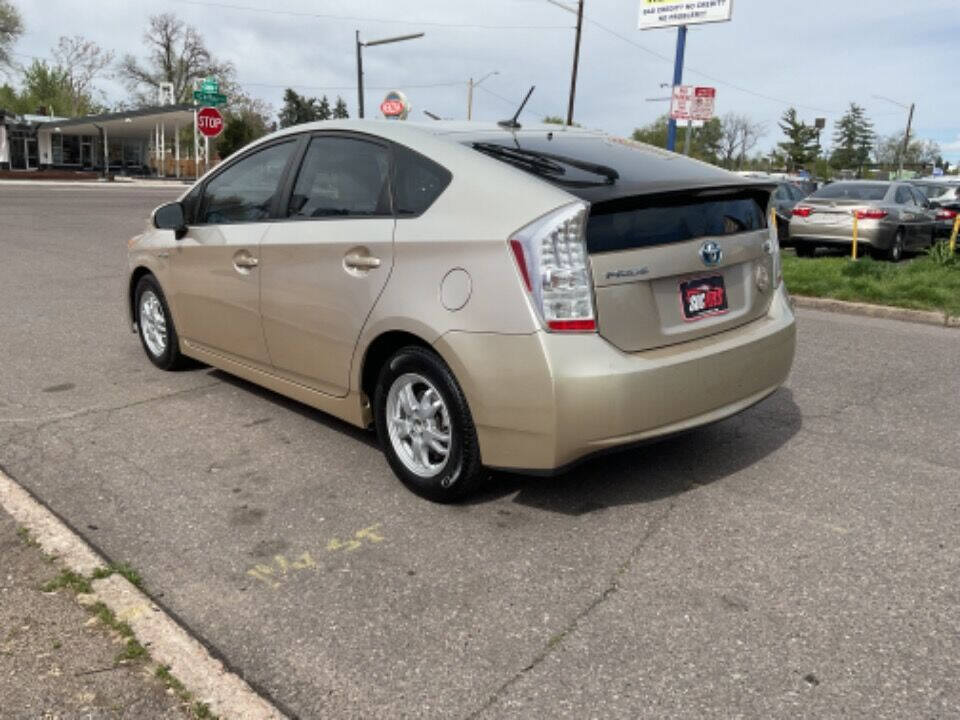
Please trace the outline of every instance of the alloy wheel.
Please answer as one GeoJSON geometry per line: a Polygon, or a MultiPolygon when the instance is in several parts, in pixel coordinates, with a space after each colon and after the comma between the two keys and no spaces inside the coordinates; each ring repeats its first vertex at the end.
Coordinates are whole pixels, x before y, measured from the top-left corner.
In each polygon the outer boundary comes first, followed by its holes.
{"type": "Polygon", "coordinates": [[[443,398],[435,386],[425,377],[417,373],[405,373],[396,378],[390,387],[386,402],[386,415],[389,439],[397,456],[409,471],[422,478],[431,478],[442,472],[449,461],[452,441],[452,429],[449,410],[443,398]]]}

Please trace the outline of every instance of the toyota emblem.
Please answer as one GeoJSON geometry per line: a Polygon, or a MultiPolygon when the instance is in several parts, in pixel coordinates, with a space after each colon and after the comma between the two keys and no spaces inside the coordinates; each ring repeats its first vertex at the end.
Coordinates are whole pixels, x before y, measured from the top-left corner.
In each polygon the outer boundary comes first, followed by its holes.
{"type": "Polygon", "coordinates": [[[708,241],[700,247],[699,254],[703,262],[706,266],[711,267],[719,265],[723,258],[723,252],[721,247],[714,241],[708,241]]]}

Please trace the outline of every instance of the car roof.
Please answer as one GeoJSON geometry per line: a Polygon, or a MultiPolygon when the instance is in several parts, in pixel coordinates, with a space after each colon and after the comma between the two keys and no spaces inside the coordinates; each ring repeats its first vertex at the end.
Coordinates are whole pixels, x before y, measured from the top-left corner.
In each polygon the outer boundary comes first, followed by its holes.
{"type": "MultiPolygon", "coordinates": [[[[566,188],[562,182],[551,183],[583,199],[596,202],[634,195],[714,188],[749,187],[772,189],[776,181],[745,178],[712,165],[650,145],[614,136],[595,130],[542,123],[526,124],[518,129],[505,128],[493,122],[455,121],[407,121],[362,119],[347,119],[311,122],[286,128],[262,140],[275,139],[284,135],[325,130],[339,130],[370,134],[405,145],[430,156],[441,149],[437,142],[447,147],[456,146],[456,158],[485,161],[493,160],[487,155],[473,150],[470,145],[480,142],[552,153],[615,169],[618,176],[614,183],[590,183],[591,187],[566,188]]],[[[551,178],[545,175],[525,173],[550,184],[551,178]]],[[[499,165],[516,170],[516,166],[494,159],[499,165]]]]}

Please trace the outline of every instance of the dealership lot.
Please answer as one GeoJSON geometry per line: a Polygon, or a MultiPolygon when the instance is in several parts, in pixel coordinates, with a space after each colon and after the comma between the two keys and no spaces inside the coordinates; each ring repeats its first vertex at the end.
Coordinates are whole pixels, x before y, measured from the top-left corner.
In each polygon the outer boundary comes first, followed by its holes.
{"type": "Polygon", "coordinates": [[[368,434],[208,367],[167,375],[149,365],[122,312],[125,241],[142,227],[151,208],[176,196],[175,188],[0,186],[0,349],[0,465],[113,560],[129,562],[143,574],[150,593],[247,680],[289,714],[304,717],[858,716],[863,717],[950,716],[960,713],[960,619],[957,615],[960,532],[959,331],[802,311],[797,361],[790,382],[767,401],[737,417],[683,437],[596,460],[556,479],[496,475],[482,496],[458,506],[432,506],[402,489],[368,434]]]}

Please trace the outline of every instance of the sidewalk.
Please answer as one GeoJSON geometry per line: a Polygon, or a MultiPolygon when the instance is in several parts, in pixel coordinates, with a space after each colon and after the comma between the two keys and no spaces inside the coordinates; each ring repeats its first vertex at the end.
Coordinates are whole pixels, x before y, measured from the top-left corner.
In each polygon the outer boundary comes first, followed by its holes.
{"type": "Polygon", "coordinates": [[[78,603],[72,589],[44,592],[39,588],[58,576],[61,569],[47,558],[5,511],[0,510],[0,717],[12,720],[94,720],[135,719],[182,720],[195,716],[150,670],[143,659],[117,660],[126,648],[126,641],[78,603]]]}

